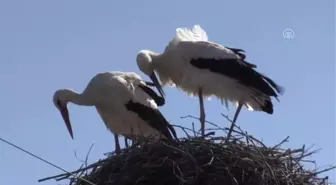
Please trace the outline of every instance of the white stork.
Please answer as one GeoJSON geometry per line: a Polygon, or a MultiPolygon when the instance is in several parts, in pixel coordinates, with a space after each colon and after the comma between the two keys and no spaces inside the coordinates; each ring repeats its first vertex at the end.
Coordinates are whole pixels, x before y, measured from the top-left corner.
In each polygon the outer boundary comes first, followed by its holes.
{"type": "Polygon", "coordinates": [[[67,106],[69,102],[79,105],[88,106],[94,106],[108,129],[114,134],[115,140],[115,150],[118,154],[120,151],[120,146],[118,138],[119,133],[127,138],[135,138],[133,136],[151,137],[156,138],[172,139],[172,135],[176,138],[176,134],[174,129],[167,121],[157,108],[157,105],[163,105],[165,101],[163,97],[158,96],[152,89],[148,87],[149,83],[142,81],[140,76],[132,72],[123,72],[116,71],[112,72],[107,72],[99,73],[92,78],[85,89],[81,94],[69,89],[61,89],[55,92],[53,99],[54,104],[60,111],[64,121],[73,140],[73,133],[69,117],[67,106]]]}
{"type": "Polygon", "coordinates": [[[254,69],[258,66],[245,61],[246,56],[243,49],[225,47],[219,44],[209,41],[206,33],[199,25],[195,25],[192,30],[185,28],[177,28],[175,38],[171,41],[162,54],[147,50],[141,50],[137,56],[137,63],[140,70],[151,78],[160,92],[164,93],[157,79],[155,73],[157,73],[163,86],[167,84],[171,86],[176,86],[189,94],[198,95],[200,102],[200,117],[202,134],[204,134],[205,115],[203,101],[203,97],[215,96],[223,102],[228,100],[236,104],[237,108],[227,139],[229,138],[239,113],[243,105],[247,106],[249,110],[262,111],[272,115],[273,111],[273,105],[271,99],[272,96],[277,98],[278,94],[283,92],[283,88],[275,83],[268,77],[259,73],[254,69]]]}

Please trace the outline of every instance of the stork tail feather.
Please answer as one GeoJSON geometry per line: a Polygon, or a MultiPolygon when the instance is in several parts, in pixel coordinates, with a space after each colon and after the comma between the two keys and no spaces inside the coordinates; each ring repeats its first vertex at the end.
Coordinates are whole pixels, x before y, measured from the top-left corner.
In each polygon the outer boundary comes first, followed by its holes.
{"type": "Polygon", "coordinates": [[[284,87],[281,86],[275,83],[273,80],[266,76],[262,74],[261,75],[266,81],[267,82],[278,92],[276,93],[283,94],[284,92],[284,87]]]}

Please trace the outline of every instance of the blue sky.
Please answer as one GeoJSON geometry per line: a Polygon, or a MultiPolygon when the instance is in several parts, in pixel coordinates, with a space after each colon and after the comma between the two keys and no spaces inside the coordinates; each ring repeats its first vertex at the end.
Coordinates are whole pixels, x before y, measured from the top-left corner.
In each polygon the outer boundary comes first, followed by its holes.
{"type": "MultiPolygon", "coordinates": [[[[150,49],[161,53],[173,37],[177,27],[191,27],[195,24],[200,24],[208,33],[209,39],[225,45],[245,49],[249,61],[258,65],[258,70],[271,77],[287,90],[280,98],[280,103],[275,102],[275,111],[273,115],[243,110],[237,122],[241,127],[271,146],[287,136],[291,136],[291,141],[284,146],[294,148],[305,145],[323,149],[313,156],[319,166],[335,164],[335,17],[335,2],[331,0],[321,2],[309,0],[292,1],[288,0],[272,2],[266,0],[252,1],[181,1],[175,0],[158,2],[153,0],[141,1],[100,1],[76,0],[70,1],[60,0],[56,1],[34,0],[30,1],[2,0],[0,4],[0,78],[1,88],[0,95],[0,136],[68,170],[75,170],[82,164],[74,156],[75,150],[80,158],[84,158],[89,147],[94,142],[94,147],[90,155],[89,162],[93,162],[103,157],[103,153],[113,150],[113,136],[107,130],[93,107],[81,107],[70,104],[69,108],[74,131],[75,140],[71,140],[61,117],[51,101],[54,91],[60,88],[72,88],[81,93],[92,76],[99,72],[116,70],[137,72],[147,79],[138,69],[135,60],[137,52],[142,49],[150,49]],[[295,38],[291,40],[284,39],[282,33],[287,27],[295,31],[295,38]]],[[[38,179],[62,172],[3,143],[0,143],[0,184],[37,184],[38,179]]],[[[198,100],[187,96],[173,88],[165,88],[168,103],[161,109],[166,118],[175,124],[190,126],[193,120],[182,120],[178,117],[190,114],[195,116],[199,114],[198,100]]],[[[220,116],[220,111],[233,117],[234,111],[228,112],[219,102],[214,99],[206,102],[207,119],[223,125],[229,123],[220,116]]],[[[323,175],[329,175],[331,180],[335,182],[335,170],[323,175]]],[[[56,181],[48,181],[39,184],[48,185],[56,185],[56,181]]]]}

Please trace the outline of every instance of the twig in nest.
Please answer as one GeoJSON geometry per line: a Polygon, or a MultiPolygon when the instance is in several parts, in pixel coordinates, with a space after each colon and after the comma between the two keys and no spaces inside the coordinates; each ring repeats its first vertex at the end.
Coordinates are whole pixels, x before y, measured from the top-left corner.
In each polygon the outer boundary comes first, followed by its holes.
{"type": "MultiPolygon", "coordinates": [[[[217,130],[221,130],[224,131],[226,130],[220,127],[216,124],[212,122],[208,121],[205,120],[205,123],[207,123],[215,127],[216,127],[217,130]]],[[[182,119],[191,118],[195,119],[200,120],[199,118],[191,115],[186,115],[188,116],[181,116],[180,118],[182,119]]],[[[194,127],[193,129],[195,130],[194,127]]]]}

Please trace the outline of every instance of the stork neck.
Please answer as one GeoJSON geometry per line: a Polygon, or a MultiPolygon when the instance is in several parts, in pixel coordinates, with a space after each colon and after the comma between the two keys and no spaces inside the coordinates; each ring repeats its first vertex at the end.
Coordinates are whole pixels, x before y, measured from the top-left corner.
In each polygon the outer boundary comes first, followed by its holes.
{"type": "Polygon", "coordinates": [[[66,97],[67,101],[78,105],[89,106],[93,106],[94,104],[94,102],[88,97],[84,94],[85,93],[80,94],[72,90],[67,90],[67,94],[66,97]]]}

